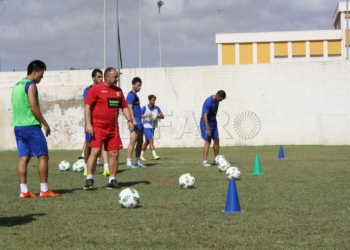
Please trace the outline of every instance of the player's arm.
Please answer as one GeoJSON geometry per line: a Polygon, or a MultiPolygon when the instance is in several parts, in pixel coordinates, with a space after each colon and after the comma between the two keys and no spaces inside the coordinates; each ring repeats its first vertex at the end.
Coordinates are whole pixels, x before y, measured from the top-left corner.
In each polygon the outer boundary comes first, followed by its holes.
{"type": "Polygon", "coordinates": [[[45,133],[46,136],[50,135],[50,128],[48,124],[44,118],[37,103],[36,98],[37,91],[36,84],[30,84],[27,92],[30,108],[33,114],[41,123],[44,127],[45,133]]]}
{"type": "Polygon", "coordinates": [[[164,119],[164,116],[162,112],[159,107],[156,107],[158,111],[158,113],[157,118],[160,119],[164,119]]]}
{"type": "Polygon", "coordinates": [[[124,108],[123,107],[123,112],[125,119],[126,117],[128,127],[130,132],[132,132],[134,129],[134,125],[132,117],[130,113],[130,109],[129,106],[124,108]]]}
{"type": "Polygon", "coordinates": [[[130,132],[132,132],[134,129],[134,120],[135,120],[133,115],[132,104],[130,109],[130,106],[125,99],[125,98],[122,92],[121,93],[121,99],[122,101],[121,106],[125,119],[126,117],[128,127],[130,132]]]}
{"type": "Polygon", "coordinates": [[[206,129],[206,134],[209,136],[211,136],[211,133],[208,120],[207,113],[203,113],[203,118],[206,129]]]}
{"type": "Polygon", "coordinates": [[[88,104],[84,104],[84,114],[86,126],[85,130],[87,130],[84,132],[90,133],[88,134],[93,135],[93,130],[91,122],[91,106],[88,104]]]}

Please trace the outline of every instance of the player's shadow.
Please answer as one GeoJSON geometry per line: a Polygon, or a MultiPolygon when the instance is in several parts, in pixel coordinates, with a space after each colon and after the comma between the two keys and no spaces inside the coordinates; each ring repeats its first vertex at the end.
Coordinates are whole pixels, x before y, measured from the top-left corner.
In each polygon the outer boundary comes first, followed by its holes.
{"type": "Polygon", "coordinates": [[[132,182],[118,182],[119,185],[123,187],[128,187],[139,184],[145,184],[147,185],[152,184],[148,181],[136,181],[132,182]]]}
{"type": "Polygon", "coordinates": [[[72,193],[76,191],[77,190],[82,190],[82,186],[81,188],[65,189],[59,189],[51,190],[62,195],[63,194],[72,193]]]}
{"type": "Polygon", "coordinates": [[[47,214],[43,213],[39,213],[37,214],[30,214],[22,216],[4,217],[0,217],[0,226],[9,227],[26,224],[36,220],[37,219],[33,217],[36,216],[43,216],[47,214]]]}

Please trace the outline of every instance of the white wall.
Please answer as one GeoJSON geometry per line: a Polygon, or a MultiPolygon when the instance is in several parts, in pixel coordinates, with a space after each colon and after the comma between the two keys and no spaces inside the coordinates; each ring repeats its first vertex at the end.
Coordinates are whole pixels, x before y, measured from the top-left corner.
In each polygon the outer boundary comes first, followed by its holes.
{"type": "MultiPolygon", "coordinates": [[[[285,145],[290,144],[349,145],[350,131],[350,86],[349,81],[350,63],[346,61],[333,61],[329,62],[307,62],[277,63],[266,65],[246,65],[164,68],[122,69],[121,86],[125,94],[131,89],[131,81],[134,76],[140,76],[144,83],[139,94],[142,105],[147,105],[147,95],[152,94],[157,95],[157,104],[162,110],[165,116],[155,134],[157,147],[201,147],[203,143],[198,128],[201,111],[204,100],[221,89],[226,91],[227,99],[220,103],[218,118],[221,146],[248,145],[285,145]]],[[[50,125],[52,133],[48,139],[49,149],[79,149],[83,146],[84,136],[83,104],[82,97],[83,89],[91,83],[91,70],[82,71],[47,71],[42,82],[38,85],[43,113],[50,125]]],[[[0,125],[1,137],[0,150],[11,150],[16,148],[13,127],[9,126],[11,119],[11,88],[20,78],[25,77],[25,72],[0,73],[0,109],[1,115],[0,125]]],[[[124,148],[128,143],[129,135],[126,128],[126,121],[120,119],[124,148]]]]}

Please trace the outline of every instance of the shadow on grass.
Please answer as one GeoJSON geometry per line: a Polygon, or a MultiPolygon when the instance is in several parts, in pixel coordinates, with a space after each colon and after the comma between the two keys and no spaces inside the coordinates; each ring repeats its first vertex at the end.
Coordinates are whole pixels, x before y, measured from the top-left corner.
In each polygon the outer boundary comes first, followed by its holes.
{"type": "Polygon", "coordinates": [[[132,182],[118,182],[119,185],[123,187],[127,187],[139,184],[145,184],[147,185],[152,184],[148,181],[136,181],[132,182]]]}
{"type": "Polygon", "coordinates": [[[63,194],[72,193],[76,191],[77,190],[82,190],[83,188],[83,184],[81,188],[67,189],[59,189],[51,190],[62,195],[63,194]]]}
{"type": "Polygon", "coordinates": [[[0,226],[11,227],[13,226],[26,224],[36,220],[37,219],[33,217],[36,216],[43,216],[47,214],[41,213],[38,214],[30,214],[22,216],[4,217],[0,217],[0,226]]]}

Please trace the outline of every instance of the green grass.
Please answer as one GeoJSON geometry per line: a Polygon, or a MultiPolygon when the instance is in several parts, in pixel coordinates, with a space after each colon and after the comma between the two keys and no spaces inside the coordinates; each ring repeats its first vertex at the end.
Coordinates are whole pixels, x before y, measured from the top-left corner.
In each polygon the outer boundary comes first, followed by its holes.
{"type": "MultiPolygon", "coordinates": [[[[349,218],[350,208],[350,147],[342,146],[325,147],[321,146],[284,146],[285,159],[278,160],[279,145],[265,147],[223,147],[220,152],[234,165],[240,168],[242,175],[240,180],[236,182],[241,207],[244,213],[223,214],[219,211],[225,208],[228,185],[225,174],[219,172],[216,166],[209,168],[201,167],[202,148],[157,149],[157,153],[162,157],[159,161],[147,160],[148,169],[125,169],[126,150],[121,150],[118,182],[124,187],[134,187],[141,195],[141,207],[136,209],[124,209],[119,206],[117,201],[119,190],[106,190],[107,178],[102,176],[102,166],[94,176],[96,191],[85,191],[81,188],[86,183],[82,173],[60,172],[57,167],[60,160],[76,161],[79,151],[50,151],[49,187],[63,195],[58,198],[19,199],[19,185],[16,171],[17,153],[12,151],[0,152],[0,185],[1,189],[0,236],[0,249],[346,249],[350,248],[350,222],[349,218]],[[193,174],[196,180],[195,189],[180,189],[178,185],[178,176],[187,172],[193,174]],[[254,158],[258,153],[264,175],[251,175],[254,163],[254,158]]],[[[29,164],[28,185],[32,192],[39,193],[39,181],[36,168],[37,160],[33,159],[29,164]]],[[[146,151],[146,157],[150,158],[150,152],[146,151]]],[[[213,160],[212,151],[209,160],[213,160]]]]}

